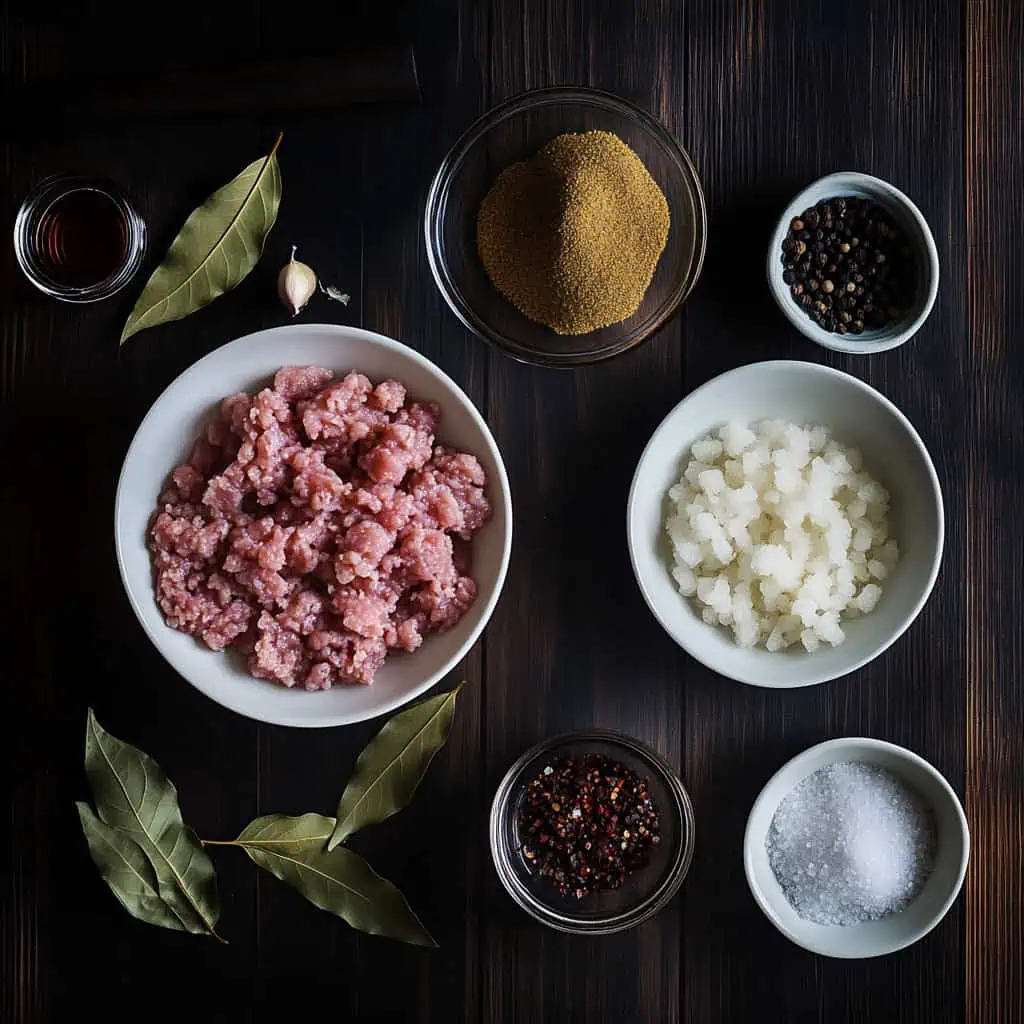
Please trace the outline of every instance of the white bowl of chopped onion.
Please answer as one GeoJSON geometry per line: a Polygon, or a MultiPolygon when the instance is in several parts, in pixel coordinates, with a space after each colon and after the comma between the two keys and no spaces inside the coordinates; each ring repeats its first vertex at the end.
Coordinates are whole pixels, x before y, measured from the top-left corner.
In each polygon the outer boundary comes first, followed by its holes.
{"type": "Polygon", "coordinates": [[[627,537],[635,577],[652,612],[671,637],[698,661],[726,677],[749,684],[776,688],[814,685],[851,673],[882,653],[908,629],[926,602],[938,575],[945,535],[941,488],[927,449],[910,422],[887,398],[857,378],[825,366],[797,361],[772,361],[744,366],[715,378],[683,399],[660,424],[639,459],[627,505],[627,537]]]}
{"type": "Polygon", "coordinates": [[[942,774],[926,760],[901,746],[872,738],[844,737],[817,744],[785,763],[766,784],[750,811],[744,839],[744,869],[753,897],[775,928],[797,945],[823,956],[852,959],[885,955],[903,949],[925,936],[941,922],[962,889],[969,858],[970,838],[966,817],[957,795],[942,774]],[[771,845],[779,839],[777,816],[781,805],[810,783],[813,791],[789,811],[783,829],[800,833],[791,848],[806,846],[817,851],[795,859],[818,858],[818,864],[804,863],[796,883],[781,865],[791,892],[787,895],[773,865],[771,845]],[[904,870],[908,859],[919,859],[917,878],[905,890],[908,897],[890,912],[877,912],[908,878],[904,870]],[[807,907],[840,909],[844,923],[818,923],[807,907]],[[845,778],[813,790],[814,780],[829,771],[845,770],[845,778]],[[909,801],[917,805],[923,818],[915,823],[909,801]]]}

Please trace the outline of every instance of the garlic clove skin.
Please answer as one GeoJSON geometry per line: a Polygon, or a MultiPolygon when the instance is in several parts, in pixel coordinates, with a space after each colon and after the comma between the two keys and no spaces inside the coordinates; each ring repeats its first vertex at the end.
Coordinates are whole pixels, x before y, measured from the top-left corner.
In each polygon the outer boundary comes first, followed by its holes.
{"type": "Polygon", "coordinates": [[[315,272],[307,265],[295,259],[297,247],[293,245],[290,260],[281,270],[278,276],[278,293],[281,300],[294,317],[305,308],[317,287],[317,278],[315,272]]]}

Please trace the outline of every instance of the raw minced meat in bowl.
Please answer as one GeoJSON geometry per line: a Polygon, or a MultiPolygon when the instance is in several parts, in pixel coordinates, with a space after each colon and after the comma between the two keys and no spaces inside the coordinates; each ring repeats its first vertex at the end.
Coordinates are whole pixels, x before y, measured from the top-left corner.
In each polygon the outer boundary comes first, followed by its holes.
{"type": "Polygon", "coordinates": [[[812,363],[778,361],[746,365],[713,379],[682,400],[656,430],[640,458],[628,500],[627,533],[634,572],[645,600],[664,629],[698,661],[731,679],[768,687],[804,686],[831,680],[865,665],[896,641],[920,613],[937,578],[944,541],[943,503],[938,478],[924,443],[906,417],[881,394],[851,375],[812,363]]]}
{"type": "Polygon", "coordinates": [[[375,717],[421,694],[455,667],[480,635],[498,599],[511,550],[511,503],[506,473],[492,435],[467,396],[430,361],[398,342],[354,328],[300,325],[260,332],[220,348],[183,373],[155,403],[132,441],[119,482],[115,519],[118,559],[130,602],[153,643],[177,671],[212,699],[246,716],[285,725],[329,726],[375,717]]]}

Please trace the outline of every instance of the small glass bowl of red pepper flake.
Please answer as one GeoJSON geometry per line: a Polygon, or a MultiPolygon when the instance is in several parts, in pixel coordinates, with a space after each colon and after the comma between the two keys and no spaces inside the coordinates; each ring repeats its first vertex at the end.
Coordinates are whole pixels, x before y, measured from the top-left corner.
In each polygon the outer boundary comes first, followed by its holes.
{"type": "Polygon", "coordinates": [[[490,837],[492,856],[500,878],[514,900],[535,918],[556,929],[577,933],[602,934],[633,927],[656,913],[677,892],[689,868],[693,853],[694,821],[690,798],[668,763],[644,743],[605,729],[558,735],[525,753],[509,770],[498,789],[491,810],[490,837]]]}

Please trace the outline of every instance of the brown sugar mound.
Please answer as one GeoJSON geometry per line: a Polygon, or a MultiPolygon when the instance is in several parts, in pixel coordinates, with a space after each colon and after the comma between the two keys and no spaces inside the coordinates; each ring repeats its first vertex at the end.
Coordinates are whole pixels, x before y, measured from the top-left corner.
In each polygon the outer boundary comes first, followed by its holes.
{"type": "Polygon", "coordinates": [[[532,159],[511,165],[500,174],[482,202],[477,219],[477,241],[480,258],[493,284],[523,315],[561,334],[580,335],[623,321],[637,311],[651,280],[668,237],[670,216],[666,198],[636,153],[614,134],[603,131],[558,135],[532,159]]]}

